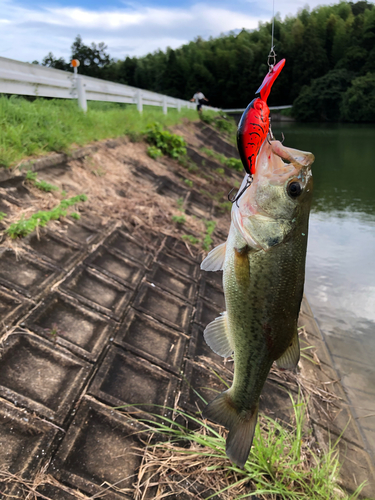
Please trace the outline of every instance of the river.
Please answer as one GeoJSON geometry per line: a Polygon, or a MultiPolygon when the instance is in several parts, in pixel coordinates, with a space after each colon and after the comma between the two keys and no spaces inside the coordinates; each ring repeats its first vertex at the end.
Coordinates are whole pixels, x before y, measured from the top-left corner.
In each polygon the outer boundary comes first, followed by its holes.
{"type": "Polygon", "coordinates": [[[375,163],[374,159],[375,141],[375,127],[363,125],[319,125],[288,123],[278,123],[272,128],[276,137],[283,131],[286,146],[313,152],[316,158],[313,166],[314,188],[314,198],[310,221],[306,273],[305,292],[316,319],[322,331],[350,402],[361,429],[369,451],[375,458],[375,163]]]}

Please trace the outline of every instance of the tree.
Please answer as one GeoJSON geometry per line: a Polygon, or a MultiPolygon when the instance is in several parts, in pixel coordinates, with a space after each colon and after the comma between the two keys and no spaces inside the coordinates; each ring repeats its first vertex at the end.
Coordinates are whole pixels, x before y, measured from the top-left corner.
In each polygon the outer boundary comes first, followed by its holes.
{"type": "Polygon", "coordinates": [[[352,86],[344,93],[341,109],[342,118],[346,121],[353,122],[375,122],[375,73],[368,73],[367,75],[356,78],[352,81],[352,86]]]}
{"type": "Polygon", "coordinates": [[[62,57],[58,59],[55,58],[52,52],[49,52],[47,56],[43,58],[43,59],[41,64],[44,66],[62,70],[68,70],[69,66],[62,57]]]}
{"type": "Polygon", "coordinates": [[[113,64],[113,61],[106,52],[107,47],[104,42],[101,42],[97,45],[93,42],[90,47],[84,44],[80,35],[77,36],[71,47],[71,59],[78,59],[80,62],[80,67],[79,72],[84,75],[101,78],[104,72],[103,69],[113,64]]]}
{"type": "Polygon", "coordinates": [[[341,116],[341,106],[344,94],[351,82],[353,74],[344,69],[340,70],[333,70],[322,77],[314,80],[311,85],[303,88],[300,94],[294,102],[292,111],[295,118],[301,121],[338,121],[341,116]]]}

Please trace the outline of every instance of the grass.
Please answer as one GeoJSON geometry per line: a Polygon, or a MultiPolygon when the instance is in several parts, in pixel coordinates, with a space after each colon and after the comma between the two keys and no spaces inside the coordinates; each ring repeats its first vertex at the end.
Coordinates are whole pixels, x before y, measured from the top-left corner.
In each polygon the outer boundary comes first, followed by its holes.
{"type": "Polygon", "coordinates": [[[28,171],[26,175],[26,181],[30,182],[33,185],[40,190],[46,192],[50,192],[60,190],[57,186],[50,184],[45,181],[38,181],[37,178],[37,174],[36,172],[28,171]]]}
{"type": "Polygon", "coordinates": [[[340,438],[329,444],[326,452],[322,452],[314,444],[314,438],[303,429],[306,418],[306,403],[300,394],[295,401],[290,394],[293,422],[289,425],[260,414],[252,447],[248,460],[243,469],[231,463],[225,455],[225,432],[223,428],[188,414],[179,409],[175,410],[172,418],[153,415],[154,420],[141,419],[150,434],[168,438],[146,446],[141,478],[149,473],[154,476],[147,481],[160,486],[156,499],[167,497],[167,492],[173,491],[178,499],[180,495],[191,496],[193,488],[201,494],[195,498],[231,500],[238,500],[257,496],[263,500],[353,500],[357,498],[364,485],[360,485],[354,494],[345,493],[338,484],[340,468],[337,445],[340,438]],[[191,430],[185,422],[191,422],[196,429],[191,430]]]}
{"type": "Polygon", "coordinates": [[[173,217],[172,215],[172,221],[176,223],[181,225],[185,223],[186,221],[186,219],[184,215],[178,216],[174,215],[173,217]]]}
{"type": "Polygon", "coordinates": [[[146,105],[142,114],[138,112],[135,105],[119,105],[111,103],[90,102],[88,110],[86,114],[79,110],[75,100],[53,99],[49,100],[38,98],[31,102],[21,97],[15,96],[8,97],[0,96],[0,165],[7,168],[17,164],[27,157],[40,155],[53,151],[69,153],[72,145],[81,146],[95,141],[127,135],[133,140],[139,140],[149,123],[158,122],[164,127],[173,126],[185,118],[192,120],[198,120],[197,111],[183,108],[180,113],[173,109],[168,111],[168,115],[163,115],[161,108],[146,105]]]}
{"type": "Polygon", "coordinates": [[[155,159],[163,155],[164,154],[170,156],[171,158],[178,159],[187,153],[185,140],[180,136],[163,129],[163,125],[158,122],[156,122],[147,126],[146,131],[146,140],[152,145],[148,148],[147,152],[149,156],[155,159]]]}
{"type": "Polygon", "coordinates": [[[182,239],[187,241],[193,245],[197,245],[200,241],[199,239],[192,235],[189,235],[185,234],[181,236],[182,239]]]}
{"type": "Polygon", "coordinates": [[[203,221],[206,227],[206,233],[203,240],[202,244],[202,248],[207,251],[209,250],[213,242],[211,236],[215,229],[216,225],[216,221],[213,221],[205,220],[203,221]]]}
{"type": "Polygon", "coordinates": [[[217,128],[221,132],[226,134],[228,139],[234,144],[236,143],[237,126],[233,118],[219,111],[219,115],[215,112],[211,110],[204,110],[200,116],[201,120],[206,123],[217,128]]]}
{"type": "MultiPolygon", "coordinates": [[[[227,158],[226,156],[211,149],[209,148],[203,147],[202,146],[201,151],[205,153],[206,155],[211,157],[225,166],[234,170],[241,172],[243,171],[243,166],[241,160],[234,158],[227,158]]],[[[221,172],[217,172],[223,175],[224,171],[224,170],[221,172]]],[[[217,171],[219,170],[218,168],[217,171]]]]}
{"type": "Polygon", "coordinates": [[[71,206],[87,200],[87,196],[83,194],[59,202],[61,203],[50,211],[38,211],[30,217],[26,219],[22,217],[19,221],[11,224],[5,231],[12,239],[26,236],[32,232],[38,227],[45,227],[50,220],[58,220],[59,218],[67,215],[67,209],[71,206]]]}

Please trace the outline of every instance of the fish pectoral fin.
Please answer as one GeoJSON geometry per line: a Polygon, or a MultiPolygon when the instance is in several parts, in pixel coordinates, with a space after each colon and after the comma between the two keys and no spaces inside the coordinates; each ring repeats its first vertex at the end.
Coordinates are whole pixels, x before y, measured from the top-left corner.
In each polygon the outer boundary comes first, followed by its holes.
{"type": "Polygon", "coordinates": [[[213,321],[207,325],[204,331],[204,338],[209,347],[218,355],[224,357],[228,357],[232,355],[233,349],[230,344],[228,332],[227,314],[228,313],[224,312],[213,321]]]}
{"type": "Polygon", "coordinates": [[[226,453],[229,459],[240,467],[243,468],[248,458],[252,444],[257,420],[258,410],[258,402],[253,411],[244,416],[239,413],[233,404],[231,400],[229,391],[225,391],[214,399],[203,411],[203,416],[229,429],[226,445],[226,453]]]}
{"type": "Polygon", "coordinates": [[[290,345],[281,357],[276,360],[276,365],[279,367],[277,368],[293,370],[298,364],[300,357],[300,349],[299,342],[298,333],[296,332],[290,345]]]}
{"type": "Polygon", "coordinates": [[[219,271],[223,269],[225,257],[226,249],[226,242],[216,247],[212,250],[209,253],[206,257],[202,262],[200,266],[202,270],[207,271],[219,271]]]}

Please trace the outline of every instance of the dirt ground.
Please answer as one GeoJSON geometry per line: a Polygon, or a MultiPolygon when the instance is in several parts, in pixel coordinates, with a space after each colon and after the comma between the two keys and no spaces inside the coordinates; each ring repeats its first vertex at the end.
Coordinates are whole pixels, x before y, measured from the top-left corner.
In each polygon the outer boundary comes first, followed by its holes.
{"type": "MultiPolygon", "coordinates": [[[[0,223],[0,450],[0,492],[12,498],[46,498],[51,500],[104,497],[109,499],[162,498],[166,491],[155,486],[139,489],[145,443],[134,435],[134,419],[130,419],[130,410],[120,411],[118,407],[125,404],[139,405],[143,413],[151,412],[149,404],[163,409],[177,404],[186,412],[195,413],[198,405],[196,390],[210,397],[210,391],[223,389],[208,367],[220,371],[224,379],[231,377],[230,363],[226,365],[203,343],[203,328],[225,308],[220,273],[204,273],[198,268],[207,247],[224,242],[229,228],[231,205],[227,197],[231,189],[239,186],[243,176],[205,155],[201,148],[209,148],[227,157],[236,157],[236,148],[213,128],[202,123],[183,122],[174,129],[187,140],[187,157],[181,162],[164,157],[154,160],[147,155],[147,144],[126,138],[104,141],[82,150],[70,158],[62,157],[46,166],[37,161],[28,165],[38,174],[37,178],[58,187],[49,194],[36,188],[21,169],[0,181],[0,210],[6,215],[0,223]],[[24,238],[13,240],[4,232],[9,225],[42,210],[52,210],[63,199],[86,194],[89,199],[68,209],[81,215],[79,220],[70,215],[50,222],[24,238]]],[[[262,395],[262,412],[286,422],[291,418],[289,392],[297,394],[299,389],[310,395],[308,424],[317,443],[327,442],[329,433],[336,436],[343,435],[342,453],[348,458],[343,467],[343,482],[350,491],[373,474],[372,468],[318,327],[308,305],[304,299],[299,323],[305,327],[301,340],[307,346],[315,346],[310,356],[302,360],[298,375],[273,370],[262,395]]],[[[209,488],[201,484],[179,490],[168,489],[170,498],[183,499],[186,490],[190,498],[206,498],[209,488]]]]}

